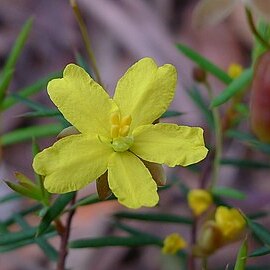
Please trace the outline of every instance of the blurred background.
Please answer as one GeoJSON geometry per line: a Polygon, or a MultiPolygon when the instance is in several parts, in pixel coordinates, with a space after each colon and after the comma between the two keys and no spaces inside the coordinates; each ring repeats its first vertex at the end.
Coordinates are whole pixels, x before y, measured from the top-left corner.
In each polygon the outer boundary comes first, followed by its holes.
{"type": "MultiPolygon", "coordinates": [[[[193,64],[178,52],[175,46],[177,42],[185,43],[226,70],[232,62],[248,65],[252,40],[245,22],[244,13],[240,5],[228,19],[216,26],[210,28],[197,30],[192,28],[191,19],[192,10],[198,1],[189,0],[77,0],[85,18],[104,85],[109,92],[113,93],[115,84],[129,66],[139,59],[146,56],[153,57],[158,64],[172,63],[178,68],[179,82],[176,95],[172,108],[186,114],[171,121],[194,126],[204,126],[202,117],[186,93],[186,89],[193,84],[191,76],[193,64]]],[[[4,64],[11,47],[23,24],[30,16],[34,16],[34,25],[22,55],[17,63],[15,75],[9,91],[13,92],[36,81],[51,72],[60,71],[69,63],[75,62],[75,53],[86,56],[79,29],[68,0],[0,0],[0,67],[4,64]]],[[[67,268],[84,270],[93,269],[97,270],[114,269],[143,269],[147,270],[164,269],[176,269],[172,260],[161,256],[160,251],[155,248],[128,249],[118,248],[105,248],[98,250],[86,250],[72,251],[67,261],[67,268]]],[[[102,235],[111,232],[109,216],[114,210],[122,208],[115,202],[106,202],[93,207],[83,207],[77,212],[72,227],[72,239],[102,235]]],[[[30,246],[7,254],[0,254],[0,270],[30,270],[53,269],[37,246],[30,246]]],[[[4,148],[1,179],[14,179],[13,172],[19,171],[33,177],[31,165],[32,159],[30,142],[4,148]]],[[[52,121],[47,119],[40,120],[17,117],[27,110],[24,105],[18,105],[7,111],[2,117],[2,132],[10,131],[15,128],[52,121]]],[[[163,212],[190,214],[183,204],[183,200],[177,191],[163,192],[160,207],[163,212]]],[[[235,185],[236,178],[241,178],[242,182],[237,182],[236,186],[246,185],[245,189],[252,195],[253,182],[244,183],[245,173],[226,168],[222,173],[221,183],[235,185]]],[[[269,188],[260,180],[259,195],[245,207],[249,209],[269,205],[269,188]]],[[[164,226],[153,224],[144,226],[145,230],[154,231],[161,236],[180,230],[185,234],[186,228],[173,225],[164,226]]],[[[225,269],[227,261],[233,260],[238,246],[229,247],[224,258],[224,250],[213,256],[212,260],[219,261],[221,269],[225,269]]],[[[12,211],[16,211],[24,205],[6,204],[0,207],[0,219],[6,219],[12,211]]],[[[178,169],[176,173],[187,178],[189,187],[197,187],[196,179],[178,169]]],[[[45,90],[34,98],[44,104],[52,106],[45,90]]],[[[40,140],[41,148],[51,145],[55,138],[40,140]]],[[[222,90],[222,85],[213,79],[216,94],[222,90]]],[[[10,192],[5,185],[1,183],[0,196],[10,192]]],[[[95,185],[81,192],[85,194],[95,192],[95,185]]],[[[260,175],[256,175],[256,179],[269,177],[264,170],[260,175]]],[[[238,146],[229,151],[242,152],[242,147],[238,146]]],[[[34,225],[36,219],[30,220],[34,225]]],[[[58,245],[57,239],[53,242],[58,245]]]]}

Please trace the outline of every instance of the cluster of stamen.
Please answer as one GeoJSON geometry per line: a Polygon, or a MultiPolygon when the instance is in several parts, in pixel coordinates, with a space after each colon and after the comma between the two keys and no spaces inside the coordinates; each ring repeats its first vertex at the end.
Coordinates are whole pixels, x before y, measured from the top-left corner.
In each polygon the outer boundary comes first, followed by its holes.
{"type": "Polygon", "coordinates": [[[131,120],[132,120],[130,115],[125,116],[121,118],[120,113],[118,112],[113,112],[111,115],[110,119],[111,125],[111,137],[113,138],[124,137],[128,135],[130,128],[131,120]]]}
{"type": "Polygon", "coordinates": [[[111,145],[115,152],[122,152],[126,151],[132,146],[133,142],[133,137],[129,135],[131,121],[132,119],[130,115],[125,116],[121,118],[120,112],[113,112],[110,117],[111,129],[111,136],[112,140],[111,145]]]}

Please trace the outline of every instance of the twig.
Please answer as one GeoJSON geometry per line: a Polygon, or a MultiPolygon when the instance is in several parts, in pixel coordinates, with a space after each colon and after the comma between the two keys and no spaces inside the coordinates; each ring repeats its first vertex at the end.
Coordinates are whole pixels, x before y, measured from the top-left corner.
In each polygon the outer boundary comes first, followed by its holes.
{"type": "MultiPolygon", "coordinates": [[[[63,232],[60,233],[61,242],[60,245],[59,257],[57,265],[57,270],[65,270],[65,266],[66,258],[68,254],[68,247],[67,247],[70,234],[72,220],[75,213],[76,209],[72,210],[68,213],[68,214],[65,227],[63,232]]],[[[76,192],[71,202],[71,206],[75,204],[76,200],[76,192]]]]}

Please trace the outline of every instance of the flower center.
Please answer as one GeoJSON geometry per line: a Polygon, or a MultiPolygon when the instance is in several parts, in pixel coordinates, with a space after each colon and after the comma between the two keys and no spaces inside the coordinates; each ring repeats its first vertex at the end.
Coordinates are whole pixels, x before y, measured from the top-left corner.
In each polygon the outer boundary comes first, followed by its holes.
{"type": "Polygon", "coordinates": [[[111,144],[113,148],[116,152],[123,152],[129,149],[133,143],[133,139],[132,136],[128,136],[130,129],[131,120],[132,120],[131,116],[129,115],[122,117],[121,118],[120,112],[113,112],[110,117],[111,129],[111,134],[112,142],[111,144]]]}

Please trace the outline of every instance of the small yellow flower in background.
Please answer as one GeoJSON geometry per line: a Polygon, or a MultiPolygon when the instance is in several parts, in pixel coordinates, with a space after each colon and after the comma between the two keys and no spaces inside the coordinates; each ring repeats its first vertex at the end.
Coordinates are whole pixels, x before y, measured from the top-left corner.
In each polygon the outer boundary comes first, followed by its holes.
{"type": "Polygon", "coordinates": [[[200,215],[208,209],[213,202],[212,195],[207,191],[203,189],[194,189],[188,192],[188,204],[190,208],[193,212],[195,216],[199,216],[200,215]]]}
{"type": "Polygon", "coordinates": [[[236,239],[243,231],[245,229],[246,223],[245,219],[243,217],[237,209],[233,208],[228,208],[224,206],[219,206],[216,211],[215,214],[215,221],[222,233],[225,241],[228,240],[228,241],[236,239]]]}
{"type": "Polygon", "coordinates": [[[244,219],[238,210],[234,208],[228,208],[224,206],[220,206],[216,208],[214,220],[208,220],[204,222],[200,230],[198,235],[196,244],[193,246],[192,251],[195,256],[202,257],[206,257],[212,254],[220,248],[231,243],[236,241],[240,239],[245,229],[246,223],[244,219]]]}
{"type": "Polygon", "coordinates": [[[240,65],[235,63],[231,63],[233,64],[229,65],[228,70],[227,72],[229,76],[233,79],[237,78],[241,75],[243,71],[243,67],[240,65]]]}
{"type": "Polygon", "coordinates": [[[163,254],[168,254],[172,255],[181,250],[185,248],[186,248],[187,244],[185,240],[184,240],[182,236],[177,233],[174,233],[169,235],[164,239],[162,251],[163,254]]]}
{"type": "Polygon", "coordinates": [[[65,132],[70,136],[62,135],[55,144],[35,156],[32,166],[37,173],[44,176],[44,186],[50,193],[65,193],[81,189],[106,173],[109,187],[121,204],[131,208],[138,208],[142,206],[152,207],[158,203],[157,184],[144,161],[160,164],[165,164],[171,167],[178,165],[186,166],[201,161],[206,155],[208,150],[204,146],[203,132],[201,128],[162,123],[151,124],[166,111],[174,96],[177,79],[177,73],[175,67],[169,64],[160,67],[150,58],[144,58],[133,65],[118,82],[113,98],[80,67],[74,64],[68,64],[63,73],[63,78],[51,80],[48,85],[48,92],[51,99],[74,128],[65,132]]]}
{"type": "Polygon", "coordinates": [[[232,12],[236,5],[242,2],[245,6],[255,12],[260,16],[262,16],[265,20],[270,21],[270,0],[201,0],[195,8],[193,14],[193,23],[196,27],[200,27],[213,25],[223,20],[232,12]]]}

